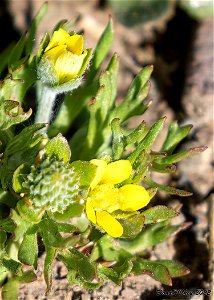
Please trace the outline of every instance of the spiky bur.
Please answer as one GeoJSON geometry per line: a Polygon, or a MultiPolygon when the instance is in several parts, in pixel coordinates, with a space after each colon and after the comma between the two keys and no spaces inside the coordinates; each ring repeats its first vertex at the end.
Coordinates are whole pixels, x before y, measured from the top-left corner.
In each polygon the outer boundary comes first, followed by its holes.
{"type": "Polygon", "coordinates": [[[68,206],[73,203],[77,199],[79,188],[78,182],[79,178],[74,172],[74,170],[68,166],[65,162],[57,160],[53,158],[46,158],[41,164],[32,166],[30,174],[27,176],[27,180],[22,185],[29,190],[28,195],[32,201],[35,208],[44,208],[52,213],[57,212],[63,213],[68,206]]]}

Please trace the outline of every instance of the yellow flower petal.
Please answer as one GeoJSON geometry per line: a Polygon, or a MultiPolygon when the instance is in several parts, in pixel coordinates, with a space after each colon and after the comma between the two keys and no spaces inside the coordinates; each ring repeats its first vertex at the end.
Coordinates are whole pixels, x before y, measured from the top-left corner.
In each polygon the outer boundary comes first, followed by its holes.
{"type": "Polygon", "coordinates": [[[58,75],[59,79],[59,83],[63,83],[68,81],[72,79],[77,77],[80,70],[82,66],[83,62],[84,59],[87,54],[87,53],[84,54],[79,56],[75,54],[73,54],[69,52],[64,52],[58,57],[55,63],[55,70],[58,75]]]}
{"type": "Polygon", "coordinates": [[[132,184],[128,184],[118,189],[121,196],[121,198],[120,209],[124,211],[135,211],[140,209],[145,206],[149,203],[150,199],[148,192],[146,191],[144,187],[137,185],[132,184]]]}
{"type": "Polygon", "coordinates": [[[66,31],[60,28],[59,30],[55,31],[54,32],[50,41],[48,45],[45,50],[45,52],[46,52],[55,47],[59,45],[65,44],[67,38],[71,37],[70,36],[66,31]]]}
{"type": "Polygon", "coordinates": [[[121,236],[123,233],[123,228],[121,224],[113,217],[107,212],[103,211],[98,211],[96,212],[97,220],[97,224],[106,232],[111,236],[116,238],[121,236]]]}
{"type": "Polygon", "coordinates": [[[92,223],[96,224],[96,217],[94,209],[90,202],[90,200],[87,200],[86,203],[86,211],[87,217],[92,223]]]}
{"type": "Polygon", "coordinates": [[[68,52],[66,50],[66,45],[60,45],[58,46],[57,46],[53,48],[46,52],[45,51],[44,57],[52,61],[52,62],[54,65],[56,61],[59,56],[68,52]]]}
{"type": "Polygon", "coordinates": [[[128,178],[129,178],[132,172],[132,167],[130,161],[126,160],[120,160],[108,164],[106,172],[103,177],[102,182],[107,182],[115,184],[117,184],[123,181],[128,178]]]}
{"type": "Polygon", "coordinates": [[[95,189],[94,188],[101,180],[103,176],[106,171],[107,167],[107,163],[104,160],[94,159],[90,161],[90,162],[96,166],[97,166],[96,173],[96,174],[93,180],[90,185],[91,189],[95,189]]]}
{"type": "Polygon", "coordinates": [[[96,186],[90,193],[91,202],[94,208],[96,209],[96,208],[104,210],[110,212],[110,213],[114,211],[119,209],[119,196],[120,198],[119,189],[117,188],[115,188],[113,184],[100,184],[96,186]]]}
{"type": "Polygon", "coordinates": [[[83,51],[84,41],[83,37],[82,35],[78,35],[76,34],[72,36],[69,36],[66,40],[67,49],[74,54],[79,55],[81,55],[83,51]]]}

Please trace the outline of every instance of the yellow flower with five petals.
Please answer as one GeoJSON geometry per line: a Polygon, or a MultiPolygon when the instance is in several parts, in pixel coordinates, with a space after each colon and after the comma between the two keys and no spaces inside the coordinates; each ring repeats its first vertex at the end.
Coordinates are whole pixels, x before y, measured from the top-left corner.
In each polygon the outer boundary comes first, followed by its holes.
{"type": "Polygon", "coordinates": [[[132,173],[132,168],[131,163],[127,160],[120,160],[107,164],[104,160],[94,159],[90,162],[97,166],[96,174],[90,186],[91,190],[86,201],[86,213],[89,220],[101,228],[111,236],[116,238],[122,236],[123,232],[123,228],[119,221],[111,214],[118,210],[125,212],[134,212],[142,208],[148,204],[150,200],[149,194],[144,187],[134,184],[126,184],[121,187],[115,187],[115,185],[120,183],[129,178],[132,173]]]}

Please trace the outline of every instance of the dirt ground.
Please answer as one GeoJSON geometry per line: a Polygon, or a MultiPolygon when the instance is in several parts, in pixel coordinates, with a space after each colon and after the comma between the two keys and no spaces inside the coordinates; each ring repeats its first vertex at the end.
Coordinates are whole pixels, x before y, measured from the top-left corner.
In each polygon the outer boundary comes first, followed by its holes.
{"type": "MultiPolygon", "coordinates": [[[[59,261],[54,264],[53,290],[49,297],[44,297],[45,285],[42,275],[43,254],[40,258],[38,270],[38,281],[33,283],[21,286],[19,293],[19,300],[37,299],[41,300],[66,299],[96,300],[131,299],[164,299],[156,295],[157,289],[165,290],[178,289],[210,289],[210,278],[212,269],[209,248],[210,233],[209,226],[209,214],[212,210],[213,192],[213,99],[213,19],[209,18],[199,21],[194,20],[178,7],[174,8],[172,0],[170,6],[166,8],[164,12],[154,20],[132,27],[128,27],[119,21],[116,15],[106,1],[91,0],[93,1],[49,1],[49,10],[39,29],[38,40],[39,42],[45,32],[51,30],[60,19],[71,19],[80,15],[76,30],[77,31],[83,28],[86,39],[86,47],[94,47],[108,21],[109,13],[113,16],[115,37],[111,53],[118,52],[121,61],[118,98],[118,102],[122,99],[132,79],[142,67],[148,64],[154,64],[154,70],[150,95],[153,100],[153,104],[143,117],[133,119],[130,123],[130,127],[144,119],[149,123],[162,116],[167,116],[168,125],[172,120],[178,120],[182,124],[192,123],[194,127],[190,135],[181,148],[192,147],[205,145],[209,148],[203,153],[179,164],[176,174],[170,177],[157,176],[156,181],[173,184],[194,193],[192,197],[180,199],[161,195],[157,199],[157,204],[164,203],[172,207],[179,203],[184,204],[176,222],[192,222],[192,226],[169,239],[166,243],[160,244],[151,251],[151,259],[176,259],[182,262],[191,270],[190,274],[182,278],[173,280],[173,287],[166,287],[155,281],[147,275],[131,276],[124,280],[120,287],[109,282],[97,291],[87,291],[77,286],[73,287],[68,286],[65,277],[66,271],[59,261]]],[[[11,39],[17,38],[28,26],[32,17],[37,12],[43,1],[13,0],[4,5],[0,18],[0,24],[7,15],[8,31],[6,43],[11,39]]],[[[191,299],[207,299],[206,296],[192,296],[191,299]]],[[[164,132],[159,141],[164,138],[164,132]]],[[[179,296],[177,299],[186,299],[179,296]]],[[[165,297],[170,300],[175,298],[165,297]]],[[[2,35],[2,25],[0,30],[2,35]]]]}

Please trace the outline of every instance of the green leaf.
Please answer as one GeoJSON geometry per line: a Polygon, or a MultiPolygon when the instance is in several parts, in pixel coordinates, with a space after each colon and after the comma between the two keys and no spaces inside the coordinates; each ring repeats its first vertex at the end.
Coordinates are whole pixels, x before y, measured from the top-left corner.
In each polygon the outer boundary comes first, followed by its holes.
{"type": "Polygon", "coordinates": [[[141,141],[145,136],[148,131],[146,127],[146,125],[144,121],[138,125],[132,132],[125,137],[125,144],[127,145],[134,144],[141,141]]]}
{"type": "Polygon", "coordinates": [[[58,228],[59,232],[70,233],[78,230],[77,227],[73,226],[75,225],[64,223],[57,223],[58,228]]]}
{"type": "Polygon", "coordinates": [[[179,225],[175,226],[170,225],[169,226],[168,221],[165,221],[150,225],[147,227],[133,239],[131,240],[122,240],[124,239],[119,240],[119,245],[124,249],[134,255],[140,253],[149,248],[164,241],[169,238],[169,236],[178,230],[180,226],[179,225]]]}
{"type": "Polygon", "coordinates": [[[155,262],[164,266],[168,269],[170,276],[173,278],[184,276],[190,273],[189,269],[181,263],[177,261],[171,260],[157,260],[155,262]]]}
{"type": "Polygon", "coordinates": [[[156,188],[151,188],[147,189],[148,194],[149,192],[150,202],[151,200],[156,194],[158,189],[156,188]]]}
{"type": "Polygon", "coordinates": [[[144,225],[144,216],[141,214],[137,214],[139,215],[136,215],[129,217],[125,219],[120,219],[119,221],[123,227],[123,233],[122,237],[125,238],[132,238],[136,236],[136,235],[140,233],[144,225]]]}
{"type": "Polygon", "coordinates": [[[17,64],[17,63],[21,57],[25,46],[26,40],[26,34],[23,34],[20,39],[14,47],[10,54],[8,61],[8,63],[9,67],[10,67],[17,64]]]}
{"type": "Polygon", "coordinates": [[[0,219],[0,230],[3,230],[7,232],[11,233],[15,230],[15,226],[16,227],[14,223],[10,218],[5,218],[7,219],[0,219]]]}
{"type": "Polygon", "coordinates": [[[100,264],[99,264],[97,268],[97,269],[99,276],[105,280],[110,280],[117,284],[118,286],[121,282],[121,280],[119,280],[117,272],[112,269],[113,268],[108,268],[100,264]]]}
{"type": "Polygon", "coordinates": [[[71,166],[74,170],[75,174],[77,174],[79,178],[79,183],[80,187],[88,186],[89,188],[90,184],[94,178],[96,173],[96,166],[87,161],[82,161],[78,160],[71,163],[71,166]]]}
{"type": "Polygon", "coordinates": [[[100,87],[96,96],[96,98],[93,109],[96,107],[96,111],[100,110],[100,120],[103,124],[104,123],[114,102],[115,98],[112,94],[112,75],[107,69],[106,71],[102,73],[99,79],[100,87]]]}
{"type": "Polygon", "coordinates": [[[0,76],[1,74],[4,70],[8,63],[8,58],[10,57],[12,50],[13,52],[14,47],[14,43],[11,44],[3,50],[0,54],[0,76]]]}
{"type": "Polygon", "coordinates": [[[16,206],[17,200],[12,194],[7,191],[4,191],[0,189],[0,204],[4,204],[8,206],[9,207],[14,208],[16,206]]]}
{"type": "Polygon", "coordinates": [[[79,72],[78,76],[84,75],[83,74],[89,66],[90,61],[92,57],[92,49],[87,49],[87,54],[82,64],[82,66],[79,72]]]}
{"type": "Polygon", "coordinates": [[[63,238],[60,233],[61,229],[62,229],[62,225],[59,225],[58,223],[46,216],[38,225],[40,229],[44,244],[46,248],[50,247],[59,248],[66,248],[70,246],[74,246],[72,245],[78,241],[76,240],[80,238],[77,236],[70,235],[67,237],[63,238]]]}
{"type": "Polygon", "coordinates": [[[123,122],[129,118],[134,115],[142,114],[148,107],[148,105],[144,104],[143,101],[146,97],[148,94],[150,87],[149,79],[153,70],[153,66],[147,66],[136,76],[131,85],[128,91],[127,95],[122,103],[116,107],[112,114],[112,119],[114,118],[118,118],[123,122]]]}
{"type": "Polygon", "coordinates": [[[98,289],[102,284],[102,282],[95,283],[89,282],[85,280],[80,276],[78,276],[76,271],[74,270],[70,270],[69,272],[68,270],[67,279],[68,281],[71,286],[76,285],[82,286],[83,288],[88,289],[98,289]]]}
{"type": "Polygon", "coordinates": [[[112,146],[113,160],[119,160],[123,155],[124,150],[125,146],[124,136],[122,130],[120,126],[120,120],[116,118],[114,119],[113,119],[111,123],[112,133],[113,140],[112,141],[112,146]]]}
{"type": "Polygon", "coordinates": [[[141,213],[144,217],[145,215],[145,224],[148,224],[160,222],[176,217],[178,214],[176,211],[171,208],[161,205],[157,205],[146,210],[141,213]]]}
{"type": "Polygon", "coordinates": [[[12,73],[13,83],[10,87],[10,96],[6,98],[6,100],[12,97],[17,101],[21,103],[22,103],[25,95],[29,88],[35,83],[37,79],[36,66],[35,67],[34,62],[33,60],[31,64],[25,60],[28,58],[24,58],[20,63],[21,63],[12,73]]]}
{"type": "Polygon", "coordinates": [[[36,270],[37,265],[38,249],[37,238],[37,234],[35,233],[26,233],[22,242],[19,249],[18,255],[18,259],[23,263],[29,265],[33,265],[36,270]]]}
{"type": "Polygon", "coordinates": [[[20,284],[21,283],[27,283],[35,281],[37,278],[36,274],[31,270],[24,272],[22,275],[17,278],[20,284]]]}
{"type": "Polygon", "coordinates": [[[46,295],[48,295],[51,289],[52,283],[52,272],[51,267],[56,255],[56,250],[54,248],[46,247],[46,255],[44,265],[44,278],[47,286],[46,289],[46,295]]]}
{"type": "Polygon", "coordinates": [[[88,281],[92,281],[95,275],[95,269],[91,262],[90,261],[86,256],[75,249],[73,248],[74,249],[70,249],[70,253],[68,254],[59,254],[58,256],[60,260],[64,262],[69,272],[71,270],[76,270],[79,276],[81,276],[84,280],[88,281]]]}
{"type": "Polygon", "coordinates": [[[136,274],[140,274],[144,273],[151,276],[151,277],[160,282],[163,284],[165,284],[171,286],[172,284],[170,275],[168,269],[163,265],[158,263],[145,260],[139,258],[134,261],[133,266],[132,272],[136,274]]]}
{"type": "Polygon", "coordinates": [[[18,295],[19,281],[16,279],[12,278],[8,280],[6,284],[3,285],[2,290],[2,299],[5,300],[14,300],[18,299],[18,295]]]}
{"type": "Polygon", "coordinates": [[[13,154],[19,151],[21,151],[27,148],[27,147],[31,148],[41,141],[42,137],[42,135],[41,134],[37,134],[37,131],[45,127],[45,124],[33,124],[23,129],[19,134],[15,136],[11,142],[9,143],[8,144],[5,150],[5,156],[8,156],[13,154]]]}
{"type": "Polygon", "coordinates": [[[11,127],[12,125],[21,123],[22,122],[26,120],[30,117],[32,113],[32,109],[29,109],[29,111],[25,113],[19,103],[19,102],[11,100],[4,100],[0,105],[0,128],[1,130],[5,130],[11,127]]]}
{"type": "Polygon", "coordinates": [[[46,13],[47,13],[48,5],[47,3],[44,3],[40,9],[37,15],[36,16],[33,20],[31,24],[31,26],[27,36],[26,46],[25,53],[26,51],[26,55],[31,55],[34,46],[35,40],[36,31],[39,24],[43,18],[46,13]]]}
{"type": "Polygon", "coordinates": [[[88,75],[87,82],[88,83],[92,81],[96,75],[98,71],[101,64],[105,58],[108,53],[113,40],[113,28],[112,19],[110,19],[102,35],[99,40],[94,53],[93,58],[91,62],[90,71],[88,75]]]}
{"type": "Polygon", "coordinates": [[[0,265],[0,285],[2,286],[6,279],[9,272],[1,263],[0,265]]]}
{"type": "Polygon", "coordinates": [[[157,137],[157,136],[162,128],[164,123],[166,119],[166,117],[164,117],[162,118],[156,122],[154,124],[150,129],[146,135],[143,139],[139,144],[137,148],[128,156],[128,158],[132,164],[135,160],[136,160],[143,150],[149,150],[153,144],[157,137]]]}
{"type": "Polygon", "coordinates": [[[64,134],[68,131],[71,126],[73,122],[80,113],[87,102],[88,101],[96,94],[98,87],[98,82],[96,81],[88,85],[81,86],[75,90],[74,90],[72,94],[68,93],[65,96],[64,101],[57,116],[55,121],[54,122],[49,128],[49,136],[54,136],[60,132],[64,134]]]}
{"type": "Polygon", "coordinates": [[[5,231],[0,230],[0,249],[2,249],[3,248],[5,243],[7,239],[7,235],[5,231]]]}
{"type": "Polygon", "coordinates": [[[41,57],[45,50],[45,49],[48,45],[50,41],[50,35],[47,33],[46,33],[39,46],[39,48],[37,54],[37,63],[38,63],[41,57]]]}
{"type": "Polygon", "coordinates": [[[75,202],[75,203],[70,204],[63,213],[56,212],[50,215],[51,217],[52,218],[57,221],[63,221],[68,220],[72,218],[81,216],[82,213],[84,209],[84,205],[83,205],[79,203],[75,202]]]}
{"type": "Polygon", "coordinates": [[[177,145],[187,136],[190,131],[192,127],[192,125],[179,126],[175,120],[169,127],[167,136],[165,140],[161,150],[162,152],[166,152],[169,154],[171,154],[177,145]]]}
{"type": "Polygon", "coordinates": [[[18,241],[19,239],[23,237],[29,227],[30,226],[28,222],[27,222],[13,209],[11,209],[10,217],[12,221],[13,221],[16,226],[16,227],[13,233],[14,237],[14,241],[18,241]]]}
{"type": "Polygon", "coordinates": [[[200,153],[206,150],[208,148],[206,147],[194,147],[196,148],[192,148],[185,150],[179,152],[174,154],[169,155],[165,156],[167,157],[159,158],[156,160],[159,164],[164,165],[168,165],[179,162],[180,161],[187,158],[191,157],[200,153]]]}
{"type": "Polygon", "coordinates": [[[150,170],[151,168],[151,171],[155,172],[164,173],[174,173],[176,170],[176,166],[174,165],[166,165],[168,166],[160,164],[159,164],[155,162],[152,162],[151,166],[150,170]]]}
{"type": "Polygon", "coordinates": [[[15,171],[13,175],[13,180],[12,182],[14,191],[17,193],[23,192],[24,188],[22,185],[26,178],[26,175],[30,173],[30,167],[26,164],[21,164],[15,171]]]}
{"type": "Polygon", "coordinates": [[[17,260],[3,258],[1,261],[2,265],[9,271],[16,275],[21,275],[22,273],[21,268],[22,266],[20,262],[16,261],[17,260]]]}
{"type": "Polygon", "coordinates": [[[100,258],[101,258],[105,261],[118,261],[123,260],[127,258],[130,258],[131,255],[125,249],[121,249],[120,243],[115,239],[109,236],[109,235],[105,235],[99,239],[96,244],[92,251],[91,255],[91,259],[94,261],[95,261],[100,258]]]}
{"type": "Polygon", "coordinates": [[[66,139],[60,134],[57,135],[57,136],[50,140],[44,148],[46,156],[47,156],[50,158],[54,157],[55,158],[60,161],[62,160],[65,162],[69,162],[71,154],[70,148],[66,139]]]}
{"type": "Polygon", "coordinates": [[[44,209],[35,209],[30,202],[29,204],[28,201],[24,199],[22,199],[18,201],[17,206],[17,210],[19,213],[21,217],[21,221],[27,223],[38,223],[41,219],[45,211],[44,209]]]}
{"type": "Polygon", "coordinates": [[[108,268],[100,264],[98,265],[97,269],[98,273],[101,278],[113,281],[115,284],[119,285],[123,279],[127,276],[128,276],[132,269],[132,262],[128,260],[125,260],[121,265],[113,267],[114,268],[108,268]]]}
{"type": "Polygon", "coordinates": [[[115,53],[112,57],[107,67],[107,71],[110,73],[111,89],[112,97],[111,95],[112,101],[109,105],[111,108],[114,103],[115,98],[116,100],[117,92],[118,77],[119,69],[119,61],[117,53],[115,53]]]}
{"type": "Polygon", "coordinates": [[[170,194],[176,195],[181,197],[185,197],[190,196],[193,194],[187,191],[178,189],[170,186],[166,186],[159,184],[155,182],[150,178],[147,175],[144,179],[146,184],[150,187],[153,188],[158,188],[160,190],[170,194]]]}

